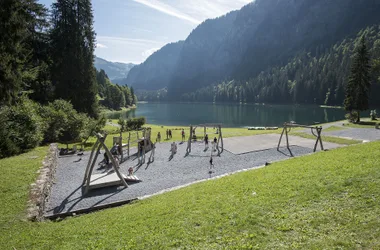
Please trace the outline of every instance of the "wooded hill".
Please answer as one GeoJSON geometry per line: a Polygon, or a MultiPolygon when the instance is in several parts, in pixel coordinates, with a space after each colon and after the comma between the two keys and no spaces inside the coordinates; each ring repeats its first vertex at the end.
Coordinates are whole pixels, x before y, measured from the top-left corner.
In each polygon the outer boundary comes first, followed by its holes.
{"type": "MultiPolygon", "coordinates": [[[[166,85],[161,84],[157,87],[154,81],[157,71],[145,71],[144,77],[151,80],[143,86],[138,84],[138,79],[127,83],[133,85],[139,94],[143,90],[157,90],[167,87],[167,96],[162,89],[158,98],[167,100],[226,101],[292,103],[342,104],[342,91],[347,77],[351,53],[356,38],[362,29],[372,29],[368,36],[370,49],[376,44],[373,40],[377,31],[376,25],[380,24],[380,2],[375,0],[338,0],[334,1],[324,0],[258,0],[217,19],[207,20],[194,29],[184,42],[177,58],[170,57],[166,60],[173,61],[174,68],[165,70],[166,85]],[[216,92],[215,87],[224,89],[216,92]],[[286,73],[276,72],[286,69],[286,73]],[[342,57],[333,59],[337,55],[342,57]]],[[[158,100],[156,93],[145,91],[138,99],[158,100]]],[[[159,65],[158,61],[148,58],[149,63],[159,65]]],[[[143,63],[138,70],[144,71],[143,63]]],[[[159,61],[164,61],[162,56],[159,61]]]]}

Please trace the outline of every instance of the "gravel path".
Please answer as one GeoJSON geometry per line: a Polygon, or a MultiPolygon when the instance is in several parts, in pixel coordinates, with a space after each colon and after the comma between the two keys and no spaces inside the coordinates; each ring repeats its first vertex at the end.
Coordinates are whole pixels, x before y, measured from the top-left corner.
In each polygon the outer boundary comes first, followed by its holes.
{"type": "MultiPolygon", "coordinates": [[[[155,161],[149,165],[145,164],[140,167],[136,166],[138,160],[134,157],[121,165],[121,172],[127,175],[129,166],[134,166],[136,176],[143,181],[139,183],[131,184],[128,188],[120,187],[110,187],[90,191],[84,198],[82,195],[82,190],[81,185],[90,152],[86,152],[82,157],[77,156],[63,157],[58,159],[58,165],[55,176],[55,183],[52,187],[51,194],[46,206],[45,212],[45,216],[51,216],[95,207],[113,203],[131,200],[141,197],[154,194],[166,189],[168,189],[217,176],[245,169],[258,167],[263,165],[267,162],[282,160],[290,158],[287,148],[282,148],[280,153],[276,149],[272,149],[240,155],[235,155],[225,150],[220,157],[213,156],[215,169],[213,174],[209,175],[209,166],[210,150],[204,151],[204,146],[198,142],[192,144],[192,152],[187,156],[185,156],[186,144],[178,145],[178,153],[170,160],[169,155],[170,143],[161,143],[157,144],[155,155],[155,161]]],[[[295,146],[290,147],[295,156],[299,156],[311,153],[312,149],[295,146]]],[[[103,160],[103,155],[101,154],[98,161],[103,160]]],[[[102,170],[97,170],[93,173],[101,173],[102,170]]],[[[148,162],[149,153],[146,158],[148,162]]]]}
{"type": "Polygon", "coordinates": [[[371,128],[347,128],[342,130],[336,131],[324,132],[325,135],[341,137],[350,138],[357,140],[367,141],[371,141],[380,140],[380,131],[379,129],[371,128]]]}

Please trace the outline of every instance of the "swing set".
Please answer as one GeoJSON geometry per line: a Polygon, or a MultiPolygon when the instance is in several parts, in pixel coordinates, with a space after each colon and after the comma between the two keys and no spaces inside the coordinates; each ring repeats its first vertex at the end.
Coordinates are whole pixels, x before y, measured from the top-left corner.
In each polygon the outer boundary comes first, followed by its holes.
{"type": "Polygon", "coordinates": [[[310,128],[312,134],[316,137],[316,141],[314,147],[313,152],[316,152],[317,147],[318,143],[319,142],[321,150],[323,151],[324,149],[322,141],[321,133],[322,131],[322,126],[313,126],[303,125],[292,123],[284,123],[283,131],[282,132],[278,142],[277,151],[279,151],[280,146],[282,138],[285,132],[286,142],[286,146],[292,156],[293,156],[292,152],[291,152],[289,143],[289,139],[288,135],[292,128],[299,127],[306,128],[310,128]]]}
{"type": "MultiPolygon", "coordinates": [[[[94,133],[97,139],[96,143],[93,146],[87,165],[85,172],[84,178],[82,184],[83,189],[82,190],[84,194],[87,194],[89,190],[94,189],[112,186],[118,186],[123,185],[124,187],[128,187],[127,181],[134,182],[141,182],[133,173],[133,166],[128,169],[129,174],[125,175],[120,172],[120,167],[119,165],[123,159],[123,156],[118,151],[120,158],[120,163],[119,158],[112,154],[108,148],[105,144],[105,141],[107,137],[107,133],[104,136],[99,133],[94,133]],[[105,153],[111,162],[112,169],[104,173],[97,174],[93,174],[96,162],[102,148],[105,150],[105,153]]],[[[149,162],[154,162],[155,144],[151,144],[151,153],[149,158],[149,162]]],[[[140,143],[142,142],[146,144],[147,140],[141,138],[140,143]]],[[[144,160],[145,162],[145,150],[143,150],[144,160]]],[[[128,148],[128,158],[129,156],[129,146],[128,148]]],[[[118,144],[119,148],[120,150],[120,144],[118,144]]],[[[121,142],[122,140],[118,141],[121,142]]]]}
{"type": "Polygon", "coordinates": [[[217,130],[218,137],[216,147],[218,149],[219,153],[219,154],[223,152],[224,148],[223,143],[222,128],[221,124],[201,124],[194,126],[190,125],[190,130],[188,142],[186,150],[186,152],[188,155],[191,151],[191,144],[192,140],[195,140],[195,142],[197,138],[196,135],[196,129],[199,127],[203,127],[203,139],[205,138],[207,133],[206,128],[210,127],[218,129],[217,130]],[[220,149],[222,150],[219,151],[219,148],[220,149]]]}
{"type": "Polygon", "coordinates": [[[116,137],[113,137],[113,145],[115,145],[115,143],[120,146],[118,147],[121,160],[120,161],[121,163],[129,159],[131,155],[130,154],[131,146],[137,144],[137,154],[138,156],[142,155],[142,162],[140,162],[140,157],[139,159],[139,163],[145,163],[145,156],[146,152],[147,152],[154,148],[154,145],[151,140],[151,129],[150,127],[144,128],[134,131],[130,131],[128,134],[128,139],[127,143],[123,144],[123,139],[122,132],[120,132],[120,135],[116,137]]]}

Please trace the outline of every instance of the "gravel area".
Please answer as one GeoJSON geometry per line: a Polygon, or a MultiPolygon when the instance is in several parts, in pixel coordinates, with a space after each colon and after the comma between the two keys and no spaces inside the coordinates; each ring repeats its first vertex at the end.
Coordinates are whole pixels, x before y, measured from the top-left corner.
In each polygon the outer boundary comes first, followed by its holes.
{"type": "MultiPolygon", "coordinates": [[[[135,174],[142,182],[132,184],[127,188],[121,187],[110,187],[90,191],[86,196],[82,196],[82,188],[81,186],[90,152],[85,152],[84,156],[77,156],[63,157],[58,159],[58,165],[55,176],[55,182],[52,187],[50,197],[46,205],[45,214],[46,217],[79,211],[83,209],[95,208],[98,206],[131,200],[141,197],[154,194],[164,190],[188,184],[197,181],[237,171],[261,166],[268,162],[288,159],[290,156],[288,150],[282,147],[279,153],[275,148],[271,149],[239,155],[235,155],[225,150],[220,156],[214,156],[214,173],[209,174],[209,167],[210,149],[204,152],[204,145],[196,141],[192,146],[192,152],[187,156],[185,155],[186,149],[186,143],[178,145],[178,151],[171,160],[170,157],[170,143],[160,143],[156,145],[155,161],[149,165],[145,163],[139,167],[137,163],[136,157],[132,157],[121,165],[121,172],[127,175],[129,167],[133,166],[135,170],[135,174]]],[[[292,145],[291,149],[295,157],[311,153],[312,149],[292,145]]],[[[98,162],[103,159],[103,152],[98,158],[98,162]]],[[[105,170],[98,169],[93,173],[100,173],[105,170]]],[[[147,163],[150,152],[146,156],[147,163]]]]}
{"type": "Polygon", "coordinates": [[[324,133],[325,135],[341,137],[350,138],[357,140],[362,140],[371,141],[380,140],[380,131],[379,129],[371,128],[347,128],[343,130],[326,132],[324,133]]]}

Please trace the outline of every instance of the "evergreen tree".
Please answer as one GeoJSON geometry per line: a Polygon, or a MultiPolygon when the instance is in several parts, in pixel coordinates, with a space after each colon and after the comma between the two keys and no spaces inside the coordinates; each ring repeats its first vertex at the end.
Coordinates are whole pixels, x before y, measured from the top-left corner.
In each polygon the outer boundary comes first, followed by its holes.
{"type": "Polygon", "coordinates": [[[369,55],[364,35],[363,35],[358,46],[356,47],[355,52],[352,63],[351,70],[347,86],[346,87],[346,96],[344,102],[345,110],[351,112],[356,110],[358,114],[356,122],[360,122],[360,111],[368,110],[369,106],[368,101],[369,97],[370,85],[370,72],[369,55]]]}
{"type": "Polygon", "coordinates": [[[52,28],[51,32],[52,48],[52,59],[53,63],[52,70],[52,81],[56,89],[55,94],[56,98],[60,98],[71,101],[76,110],[87,113],[93,117],[97,117],[96,80],[96,75],[94,65],[95,33],[93,29],[93,18],[91,0],[59,0],[52,5],[52,28]]]}
{"type": "Polygon", "coordinates": [[[130,90],[130,91],[132,99],[132,104],[136,104],[137,100],[136,101],[136,96],[135,96],[133,87],[131,85],[130,90]]]}
{"type": "Polygon", "coordinates": [[[39,70],[37,64],[31,63],[36,57],[34,42],[38,39],[38,30],[46,23],[44,19],[47,10],[41,4],[37,4],[35,0],[1,0],[0,3],[0,104],[9,104],[14,103],[19,93],[26,87],[25,85],[33,82],[37,78],[39,70]]]}

